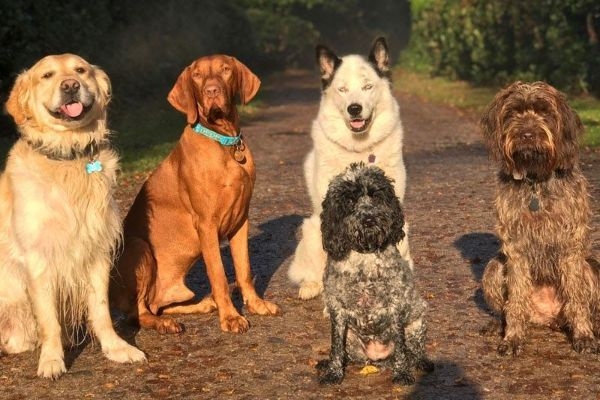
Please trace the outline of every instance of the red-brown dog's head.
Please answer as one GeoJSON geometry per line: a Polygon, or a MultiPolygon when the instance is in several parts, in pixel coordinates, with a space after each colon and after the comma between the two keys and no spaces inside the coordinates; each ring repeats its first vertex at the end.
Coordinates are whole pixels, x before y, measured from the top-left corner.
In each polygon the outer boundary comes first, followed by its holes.
{"type": "Polygon", "coordinates": [[[569,107],[563,94],[545,82],[526,83],[515,82],[499,92],[482,117],[480,123],[486,143],[493,158],[499,162],[503,171],[516,177],[522,177],[527,175],[543,178],[549,176],[555,169],[568,170],[574,167],[578,161],[578,141],[583,131],[583,125],[576,112],[569,107]]]}
{"type": "Polygon", "coordinates": [[[186,115],[188,124],[193,124],[199,120],[213,124],[222,119],[236,122],[237,116],[234,101],[236,94],[239,94],[241,102],[246,105],[256,94],[260,85],[260,80],[243,64],[235,58],[227,55],[212,55],[200,58],[184,69],[168,96],[168,100],[173,107],[186,115]]]}

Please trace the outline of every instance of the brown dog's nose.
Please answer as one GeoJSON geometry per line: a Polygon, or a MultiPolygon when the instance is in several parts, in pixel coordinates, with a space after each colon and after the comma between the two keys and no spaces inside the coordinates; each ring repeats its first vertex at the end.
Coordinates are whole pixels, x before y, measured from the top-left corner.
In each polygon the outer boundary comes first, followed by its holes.
{"type": "Polygon", "coordinates": [[[209,84],[204,87],[204,93],[207,97],[211,98],[215,97],[220,94],[220,90],[221,91],[219,86],[215,84],[209,84]]]}
{"type": "Polygon", "coordinates": [[[66,93],[74,93],[78,91],[80,87],[80,83],[77,80],[73,79],[67,79],[63,81],[62,81],[60,85],[61,90],[66,93]]]}

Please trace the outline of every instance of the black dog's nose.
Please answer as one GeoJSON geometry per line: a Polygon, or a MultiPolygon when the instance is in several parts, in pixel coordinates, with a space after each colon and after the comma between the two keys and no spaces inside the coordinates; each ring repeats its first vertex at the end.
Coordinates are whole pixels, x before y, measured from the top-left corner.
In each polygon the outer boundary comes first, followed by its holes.
{"type": "Polygon", "coordinates": [[[360,114],[362,111],[362,107],[361,105],[356,103],[353,103],[348,106],[347,110],[350,115],[355,117],[360,115],[360,114]]]}
{"type": "Polygon", "coordinates": [[[60,85],[61,90],[66,93],[70,94],[74,93],[78,91],[80,87],[80,83],[77,80],[73,79],[67,79],[63,81],[62,81],[60,85]]]}

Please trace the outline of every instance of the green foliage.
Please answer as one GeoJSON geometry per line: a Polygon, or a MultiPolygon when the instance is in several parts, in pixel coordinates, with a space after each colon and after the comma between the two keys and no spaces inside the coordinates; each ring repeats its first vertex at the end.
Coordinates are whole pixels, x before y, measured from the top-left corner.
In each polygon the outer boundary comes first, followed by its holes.
{"type": "Polygon", "coordinates": [[[586,17],[600,13],[600,6],[597,1],[585,0],[536,0],[532,1],[510,0],[413,0],[411,4],[413,16],[413,27],[409,53],[403,58],[407,62],[419,65],[422,69],[428,68],[432,73],[479,84],[503,84],[511,80],[545,80],[563,90],[574,92],[585,91],[600,92],[600,77],[596,67],[600,64],[600,53],[599,44],[591,43],[586,27],[586,17]]]}

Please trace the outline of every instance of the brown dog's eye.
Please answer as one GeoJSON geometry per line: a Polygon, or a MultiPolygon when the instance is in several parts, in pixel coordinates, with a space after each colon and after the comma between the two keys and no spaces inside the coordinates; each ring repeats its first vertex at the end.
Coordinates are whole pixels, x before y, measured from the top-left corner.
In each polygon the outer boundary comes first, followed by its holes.
{"type": "Polygon", "coordinates": [[[82,74],[86,72],[85,68],[81,67],[76,68],[75,70],[78,74],[82,74]]]}
{"type": "Polygon", "coordinates": [[[46,73],[42,75],[42,79],[47,79],[51,78],[54,74],[54,72],[46,72],[46,73]]]}

